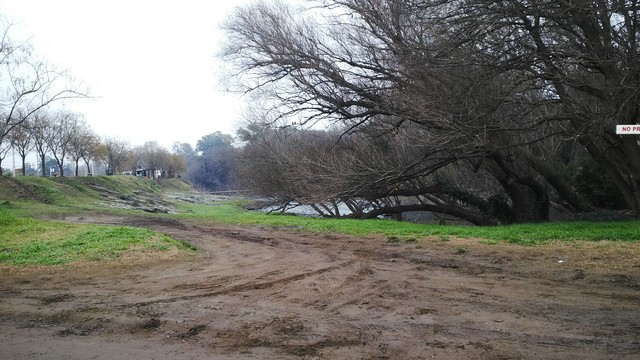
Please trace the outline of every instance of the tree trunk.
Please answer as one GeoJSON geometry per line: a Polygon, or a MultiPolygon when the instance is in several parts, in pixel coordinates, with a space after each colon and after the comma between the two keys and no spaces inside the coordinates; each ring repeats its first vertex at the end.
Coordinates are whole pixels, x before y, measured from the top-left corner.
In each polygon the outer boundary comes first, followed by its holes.
{"type": "Polygon", "coordinates": [[[537,185],[525,185],[519,182],[515,182],[503,185],[509,194],[512,204],[512,215],[511,222],[514,223],[541,222],[549,221],[549,208],[550,204],[545,192],[541,192],[536,189],[537,185]]]}
{"type": "Polygon", "coordinates": [[[22,172],[22,176],[25,176],[26,174],[26,154],[22,155],[21,156],[22,172]]]}
{"type": "Polygon", "coordinates": [[[46,155],[42,154],[39,156],[41,157],[41,161],[42,177],[45,177],[46,175],[45,160],[45,156],[46,155]]]}
{"type": "Polygon", "coordinates": [[[511,212],[507,220],[510,223],[519,223],[542,222],[549,220],[549,211],[550,203],[547,191],[544,187],[533,178],[519,175],[515,169],[506,162],[509,162],[499,155],[494,155],[491,158],[496,166],[489,166],[490,171],[502,186],[511,201],[511,212]]]}
{"type": "Polygon", "coordinates": [[[631,135],[627,135],[622,141],[622,148],[627,157],[628,163],[626,164],[628,183],[629,181],[633,196],[625,200],[629,203],[632,203],[631,208],[634,209],[634,214],[636,218],[640,219],[640,146],[638,146],[638,137],[631,135]]]}
{"type": "Polygon", "coordinates": [[[618,165],[607,157],[605,153],[600,150],[592,141],[588,140],[583,142],[583,144],[594,160],[604,168],[611,179],[620,191],[626,202],[636,218],[640,218],[640,175],[637,174],[640,172],[640,156],[634,152],[627,154],[629,160],[628,164],[618,165]]]}
{"type": "Polygon", "coordinates": [[[87,170],[87,174],[88,176],[92,176],[92,173],[90,165],[90,161],[85,159],[84,159],[87,170]]]}
{"type": "Polygon", "coordinates": [[[561,199],[565,201],[578,212],[588,212],[592,210],[592,207],[572,189],[571,189],[569,185],[555,173],[542,161],[527,155],[527,160],[531,165],[556,191],[561,199]]]}

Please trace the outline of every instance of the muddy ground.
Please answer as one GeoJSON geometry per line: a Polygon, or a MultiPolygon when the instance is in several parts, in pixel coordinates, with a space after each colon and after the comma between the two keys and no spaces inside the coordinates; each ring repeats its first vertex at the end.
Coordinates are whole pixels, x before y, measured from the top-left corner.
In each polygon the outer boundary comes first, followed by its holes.
{"type": "Polygon", "coordinates": [[[424,239],[418,243],[391,243],[382,238],[359,238],[337,235],[303,233],[293,229],[194,224],[152,217],[85,216],[66,220],[141,226],[154,229],[191,243],[201,250],[196,254],[168,258],[126,259],[109,265],[82,264],[69,267],[20,270],[3,269],[0,285],[0,359],[570,359],[640,359],[640,244],[595,243],[523,247],[504,244],[484,245],[476,241],[442,238],[424,239]]]}

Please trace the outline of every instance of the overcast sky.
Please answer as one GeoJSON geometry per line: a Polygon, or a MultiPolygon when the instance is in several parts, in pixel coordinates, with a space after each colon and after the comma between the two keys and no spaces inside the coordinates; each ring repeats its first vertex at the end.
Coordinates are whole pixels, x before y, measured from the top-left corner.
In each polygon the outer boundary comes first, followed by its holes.
{"type": "Polygon", "coordinates": [[[93,131],[104,136],[117,136],[136,146],[153,139],[169,149],[174,142],[187,142],[193,145],[203,136],[218,131],[233,134],[239,117],[242,99],[235,95],[225,93],[218,83],[218,61],[215,57],[221,37],[219,26],[237,4],[248,2],[243,0],[208,1],[200,0],[90,0],[0,0],[0,12],[11,22],[17,25],[12,32],[20,38],[29,38],[37,54],[51,62],[67,69],[90,88],[95,100],[76,101],[68,107],[84,114],[93,131]]]}

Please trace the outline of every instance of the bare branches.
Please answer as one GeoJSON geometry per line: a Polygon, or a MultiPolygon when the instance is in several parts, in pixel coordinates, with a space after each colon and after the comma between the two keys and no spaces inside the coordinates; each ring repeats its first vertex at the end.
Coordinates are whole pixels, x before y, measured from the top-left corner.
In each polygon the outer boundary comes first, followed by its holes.
{"type": "MultiPolygon", "coordinates": [[[[87,97],[87,91],[75,83],[70,75],[39,59],[32,54],[32,50],[28,43],[21,44],[14,42],[10,35],[11,25],[4,21],[0,21],[2,27],[0,39],[0,144],[8,141],[11,134],[13,146],[19,149],[23,164],[23,171],[25,154],[23,152],[28,150],[25,141],[29,142],[32,138],[26,139],[22,134],[28,128],[30,132],[33,126],[21,127],[28,119],[36,119],[38,113],[42,111],[53,103],[63,101],[67,99],[87,97]],[[16,143],[17,139],[24,139],[20,143],[16,143]]],[[[46,144],[42,126],[35,127],[30,135],[34,140],[38,151],[43,163],[46,144]]]]}
{"type": "Polygon", "coordinates": [[[455,191],[424,193],[415,199],[439,209],[449,206],[494,222],[542,221],[547,218],[551,195],[573,208],[588,208],[544,162],[557,161],[558,152],[579,142],[599,162],[605,166],[636,214],[640,217],[640,149],[635,139],[621,139],[612,133],[615,123],[640,123],[640,60],[638,52],[638,11],[636,2],[594,0],[533,2],[481,0],[477,1],[327,0],[317,7],[297,12],[283,4],[262,2],[240,8],[224,27],[230,37],[222,57],[237,68],[241,85],[248,92],[262,91],[277,118],[301,124],[333,124],[342,132],[334,147],[318,146],[316,150],[308,149],[303,141],[286,132],[291,145],[273,144],[271,137],[283,134],[268,134],[250,150],[269,155],[273,166],[306,179],[305,187],[274,177],[265,189],[288,200],[327,201],[364,197],[383,203],[394,194],[420,193],[421,189],[435,189],[445,181],[460,181],[455,191]],[[481,188],[483,197],[472,200],[467,194],[481,188]]]}

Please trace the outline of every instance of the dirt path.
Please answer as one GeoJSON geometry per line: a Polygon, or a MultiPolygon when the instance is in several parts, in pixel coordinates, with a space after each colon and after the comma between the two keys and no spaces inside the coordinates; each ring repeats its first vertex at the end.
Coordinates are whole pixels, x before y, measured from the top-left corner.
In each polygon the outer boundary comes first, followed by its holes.
{"type": "Polygon", "coordinates": [[[640,244],[557,245],[538,249],[504,245],[481,245],[471,241],[434,239],[414,244],[392,244],[380,238],[363,238],[303,233],[298,231],[182,223],[155,218],[128,218],[100,217],[67,220],[135,225],[156,229],[201,248],[199,255],[147,264],[93,267],[87,266],[2,275],[0,282],[0,359],[505,359],[639,359],[640,353],[640,244]]]}

